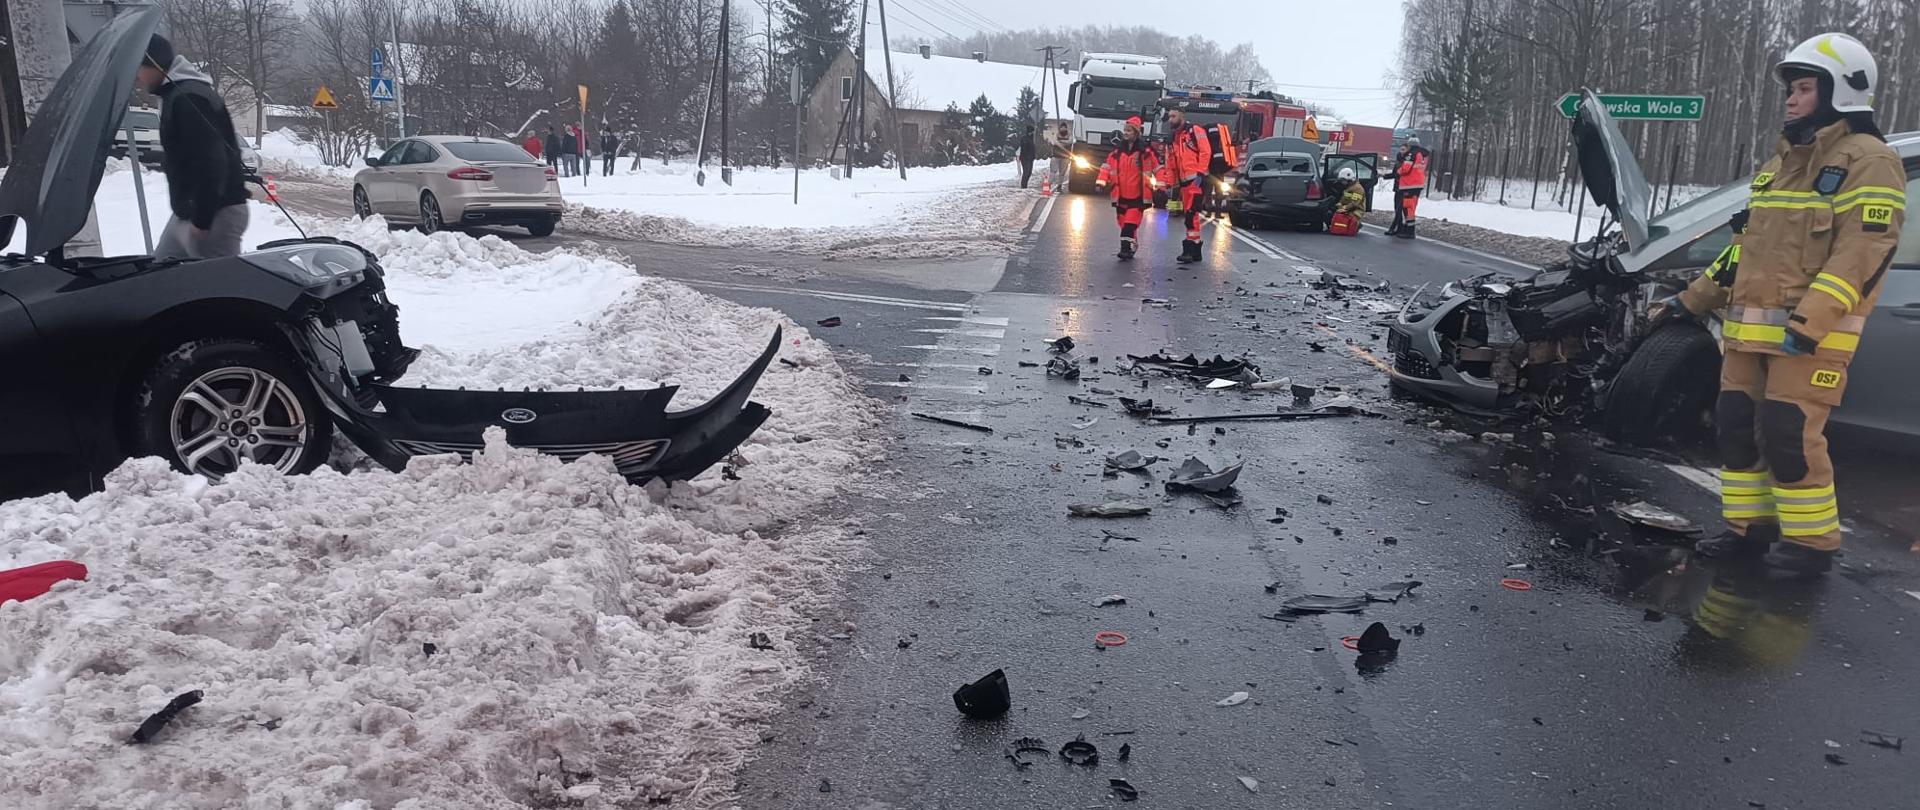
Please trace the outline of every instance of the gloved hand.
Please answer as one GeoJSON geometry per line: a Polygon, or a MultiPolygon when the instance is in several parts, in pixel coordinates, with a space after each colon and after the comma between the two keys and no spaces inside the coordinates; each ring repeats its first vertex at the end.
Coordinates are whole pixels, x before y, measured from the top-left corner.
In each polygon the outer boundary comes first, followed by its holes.
{"type": "Polygon", "coordinates": [[[1811,355],[1817,347],[1817,343],[1811,339],[1789,328],[1785,334],[1781,346],[1782,351],[1789,356],[1802,356],[1811,355]]]}
{"type": "Polygon", "coordinates": [[[1696,316],[1683,304],[1678,294],[1673,294],[1657,300],[1650,305],[1648,313],[1650,323],[1657,326],[1671,320],[1684,319],[1697,320],[1696,316]]]}

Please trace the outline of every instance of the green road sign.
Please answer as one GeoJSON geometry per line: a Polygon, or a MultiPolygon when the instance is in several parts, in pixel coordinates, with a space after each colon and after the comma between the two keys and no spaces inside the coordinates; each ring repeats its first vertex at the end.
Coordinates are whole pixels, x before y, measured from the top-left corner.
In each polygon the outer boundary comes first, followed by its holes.
{"type": "MultiPolygon", "coordinates": [[[[1622,119],[1685,121],[1696,121],[1702,119],[1706,99],[1700,96],[1633,95],[1600,94],[1599,97],[1613,118],[1622,119]]],[[[1577,93],[1568,93],[1559,100],[1557,107],[1563,116],[1570,118],[1575,117],[1580,97],[1577,93]]]]}

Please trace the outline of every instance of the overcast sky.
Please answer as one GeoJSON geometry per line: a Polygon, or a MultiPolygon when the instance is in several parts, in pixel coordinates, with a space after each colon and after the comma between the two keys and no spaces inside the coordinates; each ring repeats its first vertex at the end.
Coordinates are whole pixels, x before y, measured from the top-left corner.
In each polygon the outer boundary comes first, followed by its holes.
{"type": "Polygon", "coordinates": [[[903,36],[939,37],[943,31],[959,35],[973,32],[966,13],[949,13],[957,5],[1006,29],[1144,24],[1180,36],[1197,34],[1217,41],[1223,49],[1250,41],[1275,80],[1272,90],[1333,107],[1345,121],[1391,127],[1399,113],[1386,77],[1398,53],[1402,19],[1401,0],[1239,0],[1224,3],[1159,0],[1080,0],[1074,3],[1027,0],[888,0],[889,28],[897,40],[903,36]]]}

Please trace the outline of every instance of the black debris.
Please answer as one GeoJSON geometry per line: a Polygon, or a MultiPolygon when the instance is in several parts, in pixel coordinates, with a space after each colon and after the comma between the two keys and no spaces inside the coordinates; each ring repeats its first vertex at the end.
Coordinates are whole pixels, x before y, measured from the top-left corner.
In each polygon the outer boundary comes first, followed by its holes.
{"type": "Polygon", "coordinates": [[[906,649],[910,648],[912,644],[912,640],[906,637],[901,637],[897,639],[897,649],[906,649]]]}
{"type": "Polygon", "coordinates": [[[1365,596],[1368,600],[1378,602],[1396,602],[1401,598],[1409,594],[1416,588],[1422,585],[1423,581],[1415,580],[1408,580],[1385,583],[1369,589],[1365,592],[1365,596]]]}
{"type": "Polygon", "coordinates": [[[1903,749],[1904,738],[1870,730],[1862,730],[1861,742],[1877,747],[1899,751],[1903,749]]]}
{"type": "Polygon", "coordinates": [[[1156,456],[1143,456],[1135,450],[1128,450],[1115,456],[1108,457],[1105,461],[1105,469],[1108,474],[1114,474],[1121,471],[1135,472],[1144,470],[1150,465],[1162,459],[1156,456]]]}
{"type": "Polygon", "coordinates": [[[1099,754],[1096,746],[1086,740],[1084,735],[1080,735],[1076,739],[1065,744],[1059,749],[1059,756],[1073,764],[1088,767],[1093,767],[1098,763],[1099,754]]]}
{"type": "Polygon", "coordinates": [[[1075,341],[1069,336],[1063,336],[1054,340],[1048,342],[1049,350],[1054,353],[1066,353],[1072,351],[1075,347],[1075,341]]]}
{"type": "Polygon", "coordinates": [[[1006,713],[1010,706],[1010,692],[1004,670],[997,669],[975,682],[961,686],[953,694],[954,703],[960,712],[973,719],[991,719],[1006,713]]]}
{"type": "Polygon", "coordinates": [[[432,642],[423,642],[422,647],[423,654],[429,657],[434,655],[438,652],[438,648],[436,644],[432,642]]]}
{"type": "Polygon", "coordinates": [[[911,412],[913,417],[938,423],[987,433],[995,432],[990,427],[918,412],[911,412]]]}
{"type": "Polygon", "coordinates": [[[1108,518],[1135,517],[1149,515],[1152,507],[1134,501],[1126,500],[1115,500],[1096,504],[1090,503],[1070,504],[1068,508],[1070,515],[1075,517],[1108,518]]]}
{"type": "Polygon", "coordinates": [[[1099,401],[1074,395],[1069,395],[1068,398],[1069,403],[1092,407],[1106,408],[1107,404],[1099,401]]]}
{"type": "Polygon", "coordinates": [[[268,731],[272,731],[277,730],[281,726],[283,722],[281,718],[270,718],[268,721],[255,724],[268,731]]]}
{"type": "Polygon", "coordinates": [[[167,705],[144,720],[128,740],[129,744],[145,744],[151,742],[182,710],[200,703],[203,697],[202,690],[194,690],[180,694],[172,699],[167,705]]]}
{"type": "Polygon", "coordinates": [[[758,650],[773,650],[774,646],[768,634],[764,632],[756,632],[750,633],[748,641],[750,648],[758,650]]]}
{"type": "Polygon", "coordinates": [[[1110,778],[1109,782],[1111,791],[1123,802],[1131,802],[1137,800],[1140,792],[1126,780],[1118,778],[1110,778]]]}
{"type": "Polygon", "coordinates": [[[1115,594],[1102,597],[1094,600],[1092,604],[1097,607],[1127,604],[1127,599],[1123,596],[1115,594]]]}
{"type": "Polygon", "coordinates": [[[1659,610],[1651,609],[1646,609],[1643,614],[1642,620],[1646,622],[1659,622],[1664,620],[1665,614],[1659,610]]]}
{"type": "Polygon", "coordinates": [[[1333,497],[1323,494],[1316,495],[1316,500],[1320,503],[1326,505],[1330,505],[1334,503],[1333,497]]]}
{"type": "Polygon", "coordinates": [[[839,316],[834,316],[817,321],[818,326],[830,328],[842,326],[842,320],[839,316]]]}
{"type": "Polygon", "coordinates": [[[1340,596],[1312,594],[1290,598],[1283,603],[1283,611],[1298,614],[1335,613],[1357,613],[1362,611],[1369,601],[1365,595],[1340,596]]]}
{"type": "Polygon", "coordinates": [[[1033,765],[1047,760],[1051,754],[1051,749],[1043,740],[1028,737],[1018,739],[1005,748],[1005,755],[1013,764],[1016,769],[1024,771],[1033,765]]]}
{"type": "Polygon", "coordinates": [[[800,368],[801,365],[787,358],[778,358],[780,363],[791,368],[800,368]]]}
{"type": "Polygon", "coordinates": [[[1356,644],[1359,652],[1363,654],[1389,654],[1397,652],[1402,640],[1392,637],[1387,627],[1382,622],[1374,622],[1363,631],[1356,644]]]}
{"type": "Polygon", "coordinates": [[[1135,536],[1123,535],[1107,530],[1102,529],[1102,542],[1113,540],[1130,541],[1136,542],[1140,539],[1135,536]]]}
{"type": "Polygon", "coordinates": [[[1125,762],[1129,761],[1131,753],[1131,747],[1130,743],[1124,743],[1120,748],[1118,754],[1118,761],[1125,762]]]}
{"type": "Polygon", "coordinates": [[[1027,367],[1027,368],[1040,366],[1041,364],[1037,362],[1027,361],[1017,361],[1018,367],[1027,367]]]}
{"type": "Polygon", "coordinates": [[[1841,755],[1833,753],[1828,753],[1824,755],[1825,761],[1831,765],[1842,766],[1849,764],[1841,755]]]}
{"type": "Polygon", "coordinates": [[[822,778],[820,782],[818,790],[822,793],[832,793],[833,789],[830,780],[822,778]]]}
{"type": "Polygon", "coordinates": [[[994,373],[992,369],[988,367],[983,366],[977,368],[977,374],[984,376],[989,376],[994,373]]]}
{"type": "Polygon", "coordinates": [[[1317,342],[1309,342],[1308,345],[1312,352],[1323,352],[1327,349],[1324,344],[1317,342]]]}
{"type": "Polygon", "coordinates": [[[1266,420],[1285,421],[1302,421],[1315,419],[1354,416],[1355,412],[1321,411],[1312,412],[1265,412],[1195,416],[1184,417],[1152,416],[1154,422],[1164,424],[1187,424],[1226,421],[1266,420]]]}
{"type": "Polygon", "coordinates": [[[1538,726],[1545,726],[1541,717],[1536,716],[1531,718],[1533,723],[1538,726]]]}
{"type": "Polygon", "coordinates": [[[1237,463],[1215,470],[1195,457],[1189,457],[1178,469],[1171,474],[1165,486],[1170,491],[1190,490],[1206,493],[1219,493],[1231,490],[1244,464],[1237,463]]]}
{"type": "Polygon", "coordinates": [[[1172,413],[1172,409],[1156,407],[1151,399],[1141,400],[1125,397],[1117,397],[1124,409],[1130,414],[1138,416],[1155,416],[1172,413]]]}
{"type": "Polygon", "coordinates": [[[1046,374],[1050,377],[1059,377],[1065,380],[1078,380],[1081,374],[1081,370],[1078,362],[1062,357],[1053,357],[1046,366],[1046,374]]]}
{"type": "Polygon", "coordinates": [[[912,380],[910,376],[903,373],[898,376],[898,382],[907,383],[911,382],[912,380]]]}

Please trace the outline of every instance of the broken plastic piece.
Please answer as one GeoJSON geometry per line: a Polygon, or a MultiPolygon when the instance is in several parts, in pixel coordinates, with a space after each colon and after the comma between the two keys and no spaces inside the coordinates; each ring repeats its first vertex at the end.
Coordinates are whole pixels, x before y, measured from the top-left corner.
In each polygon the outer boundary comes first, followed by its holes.
{"type": "Polygon", "coordinates": [[[1105,467],[1108,472],[1127,471],[1140,471],[1161,459],[1156,456],[1143,456],[1135,450],[1128,450],[1120,454],[1108,457],[1105,461],[1105,467]]]}
{"type": "Polygon", "coordinates": [[[1350,596],[1336,596],[1315,594],[1290,598],[1282,604],[1284,610],[1296,613],[1357,613],[1362,611],[1368,602],[1366,595],[1350,596]]]}
{"type": "Polygon", "coordinates": [[[1059,377],[1065,380],[1078,380],[1082,371],[1078,363],[1064,357],[1053,357],[1046,366],[1046,374],[1050,377],[1059,377]]]}
{"type": "Polygon", "coordinates": [[[750,633],[748,641],[750,648],[758,650],[773,650],[774,646],[768,634],[764,632],[756,632],[750,633]]]}
{"type": "Polygon", "coordinates": [[[1103,408],[1107,407],[1106,403],[1074,395],[1068,395],[1068,402],[1079,405],[1103,408]]]}
{"type": "Polygon", "coordinates": [[[957,427],[988,433],[994,432],[991,427],[918,412],[911,412],[912,417],[957,427]]]}
{"type": "Polygon", "coordinates": [[[1097,646],[1106,647],[1111,647],[1124,646],[1128,641],[1127,636],[1116,631],[1100,631],[1095,634],[1094,640],[1097,646]]]}
{"type": "Polygon", "coordinates": [[[1035,764],[1046,761],[1051,755],[1051,748],[1041,739],[1028,737],[1018,739],[1005,748],[1005,755],[1014,765],[1017,770],[1025,770],[1035,764]]]}
{"type": "Polygon", "coordinates": [[[1205,387],[1210,390],[1218,390],[1236,387],[1243,384],[1234,380],[1216,378],[1209,381],[1205,387]]]}
{"type": "Polygon", "coordinates": [[[1155,416],[1172,413],[1172,409],[1155,407],[1152,399],[1141,400],[1125,397],[1117,397],[1124,409],[1130,414],[1138,416],[1155,416]]]}
{"type": "Polygon", "coordinates": [[[1500,581],[1501,586],[1511,590],[1520,591],[1529,591],[1533,589],[1533,585],[1529,581],[1512,578],[1505,578],[1500,581]]]}
{"type": "Polygon", "coordinates": [[[172,699],[167,705],[144,720],[128,740],[129,744],[143,744],[151,742],[181,711],[202,701],[203,695],[202,690],[194,690],[180,694],[172,699]]]}
{"type": "Polygon", "coordinates": [[[818,326],[830,328],[842,326],[842,318],[835,316],[816,321],[818,326]]]}
{"type": "Polygon", "coordinates": [[[954,703],[960,712],[973,719],[991,719],[1006,713],[1010,706],[1010,693],[1004,670],[997,669],[975,682],[961,686],[953,694],[954,703]]]}
{"type": "Polygon", "coordinates": [[[1167,490],[1191,490],[1206,493],[1218,493],[1232,488],[1243,467],[1243,463],[1236,463],[1216,471],[1195,457],[1189,457],[1169,478],[1166,484],[1167,490]]]}
{"type": "Polygon", "coordinates": [[[1215,703],[1216,707],[1230,707],[1240,705],[1246,702],[1250,699],[1250,693],[1243,691],[1237,691],[1215,703]]]}
{"type": "Polygon", "coordinates": [[[1093,606],[1100,607],[1115,605],[1123,605],[1128,603],[1126,597],[1116,594],[1102,597],[1092,602],[1093,606]]]}
{"type": "Polygon", "coordinates": [[[1392,653],[1397,652],[1402,640],[1392,637],[1387,627],[1382,622],[1373,622],[1358,638],[1356,649],[1363,654],[1392,653]]]}
{"type": "Polygon", "coordinates": [[[1063,336],[1052,341],[1048,341],[1049,351],[1056,353],[1064,353],[1072,351],[1076,345],[1073,339],[1069,336],[1063,336]]]}
{"type": "Polygon", "coordinates": [[[1824,756],[1825,761],[1830,764],[1837,766],[1844,766],[1849,764],[1840,754],[1829,753],[1824,756]]]}
{"type": "Polygon", "coordinates": [[[1131,747],[1130,743],[1123,743],[1119,750],[1118,759],[1121,762],[1128,762],[1131,754],[1131,747]]]}
{"type": "Polygon", "coordinates": [[[1861,742],[1874,746],[1899,751],[1903,749],[1904,738],[1870,730],[1862,730],[1861,742]]]}
{"type": "Polygon", "coordinates": [[[1236,777],[1246,790],[1253,793],[1258,793],[1259,781],[1253,778],[1245,776],[1236,777]]]}
{"type": "Polygon", "coordinates": [[[1064,744],[1059,750],[1059,755],[1064,759],[1073,764],[1085,767],[1092,767],[1098,763],[1099,755],[1097,747],[1085,739],[1084,735],[1080,735],[1074,740],[1064,744]]]}
{"type": "Polygon", "coordinates": [[[62,560],[45,562],[12,569],[0,570],[0,605],[10,600],[24,601],[47,593],[56,583],[67,580],[85,581],[88,576],[88,569],[79,562],[62,560]]]}
{"type": "Polygon", "coordinates": [[[1609,509],[1617,516],[1629,522],[1662,530],[1686,534],[1699,534],[1702,530],[1698,525],[1675,513],[1642,501],[1637,501],[1630,504],[1613,504],[1609,509]]]}
{"type": "Polygon", "coordinates": [[[1131,802],[1137,800],[1140,792],[1125,779],[1117,778],[1110,778],[1109,782],[1110,788],[1119,799],[1124,802],[1131,802]]]}
{"type": "Polygon", "coordinates": [[[1152,507],[1134,501],[1126,500],[1116,500],[1097,504],[1072,504],[1068,507],[1070,515],[1077,517],[1106,518],[1135,517],[1149,515],[1152,507]]]}

